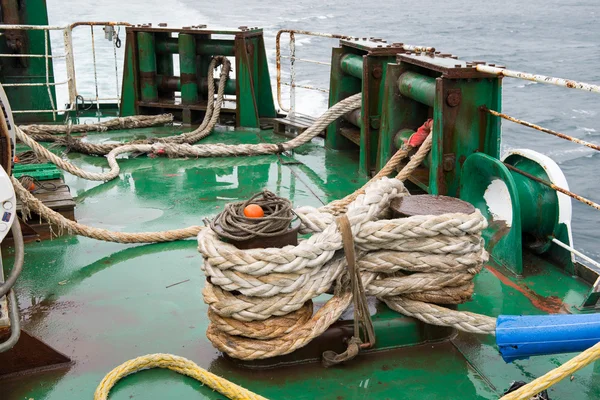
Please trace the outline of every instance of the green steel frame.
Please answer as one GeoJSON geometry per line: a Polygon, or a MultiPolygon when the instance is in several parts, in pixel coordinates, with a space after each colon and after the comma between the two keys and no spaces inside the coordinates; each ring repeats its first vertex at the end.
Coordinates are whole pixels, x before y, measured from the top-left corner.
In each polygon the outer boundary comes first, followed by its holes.
{"type": "Polygon", "coordinates": [[[199,120],[206,108],[207,100],[207,71],[212,56],[221,55],[235,58],[235,69],[236,79],[229,79],[225,88],[225,94],[236,96],[234,109],[225,108],[223,112],[236,114],[236,127],[260,128],[260,118],[273,118],[277,116],[274,105],[263,37],[261,29],[210,30],[200,27],[185,27],[181,29],[145,26],[127,27],[127,34],[121,112],[121,116],[155,113],[166,111],[175,113],[187,124],[192,124],[199,120]],[[180,75],[174,77],[173,56],[179,57],[180,75]],[[175,92],[181,92],[181,102],[176,98],[175,92]],[[221,38],[212,38],[216,34],[221,38]]]}
{"type": "Polygon", "coordinates": [[[405,129],[415,130],[428,118],[433,118],[433,143],[430,156],[411,181],[429,194],[459,196],[460,174],[463,163],[469,155],[479,152],[498,158],[500,145],[500,123],[498,119],[489,117],[479,110],[482,105],[498,111],[501,107],[501,79],[477,72],[464,61],[456,59],[448,55],[398,54],[397,63],[388,65],[388,79],[384,101],[384,111],[379,156],[379,166],[383,165],[399,145],[396,134],[405,129]]]}
{"type": "Polygon", "coordinates": [[[349,96],[359,92],[363,92],[362,105],[359,118],[354,119],[354,123],[350,123],[351,118],[336,121],[329,126],[327,130],[326,140],[329,147],[335,149],[347,149],[355,147],[352,143],[359,146],[360,159],[359,164],[359,171],[363,174],[369,174],[379,168],[378,157],[378,149],[381,135],[380,131],[382,118],[382,100],[386,85],[387,65],[395,60],[396,48],[384,47],[378,38],[368,40],[340,40],[340,48],[333,48],[332,57],[329,102],[330,107],[349,96]]]}

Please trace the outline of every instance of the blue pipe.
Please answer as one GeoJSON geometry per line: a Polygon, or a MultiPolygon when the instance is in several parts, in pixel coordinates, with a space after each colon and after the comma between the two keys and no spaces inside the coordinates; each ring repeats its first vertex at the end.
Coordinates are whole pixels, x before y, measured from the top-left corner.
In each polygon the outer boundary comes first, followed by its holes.
{"type": "Polygon", "coordinates": [[[518,359],[525,359],[531,356],[575,352],[579,352],[587,349],[600,341],[600,314],[562,315],[514,316],[501,316],[497,317],[496,336],[496,343],[505,362],[511,362],[518,359]]]}

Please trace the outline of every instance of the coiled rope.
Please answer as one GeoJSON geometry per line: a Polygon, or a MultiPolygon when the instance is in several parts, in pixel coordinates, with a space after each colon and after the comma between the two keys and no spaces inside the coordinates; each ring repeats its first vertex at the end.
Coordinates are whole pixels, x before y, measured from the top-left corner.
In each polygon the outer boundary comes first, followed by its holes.
{"type": "MultiPolygon", "coordinates": [[[[346,310],[353,298],[346,272],[347,260],[341,255],[342,235],[331,214],[308,207],[294,210],[303,222],[305,231],[313,229],[313,235],[296,246],[242,250],[220,240],[215,232],[209,229],[203,230],[198,235],[199,250],[205,259],[202,268],[208,278],[203,293],[205,302],[209,305],[209,319],[219,321],[208,326],[207,336],[215,347],[233,357],[245,360],[266,358],[289,353],[305,345],[325,331],[346,310]],[[283,322],[295,324],[287,314],[303,309],[308,313],[307,302],[329,290],[335,284],[334,296],[304,324],[278,337],[263,338],[253,324],[268,325],[273,323],[281,330],[283,322]],[[255,331],[252,337],[232,333],[243,323],[246,331],[255,331]]],[[[401,181],[385,177],[368,185],[365,192],[348,205],[346,215],[350,222],[357,251],[356,258],[367,295],[376,296],[395,309],[437,325],[451,326],[465,331],[493,334],[496,319],[473,314],[464,318],[462,313],[425,303],[458,304],[470,299],[473,289],[472,280],[487,259],[480,233],[488,224],[478,210],[472,214],[451,214],[393,219],[386,219],[389,203],[397,197],[408,195],[401,181]]],[[[300,312],[297,318],[307,318],[300,312]]]]}
{"type": "Polygon", "coordinates": [[[216,231],[218,225],[221,236],[230,239],[238,241],[246,240],[257,237],[273,237],[279,235],[288,230],[294,215],[292,211],[292,203],[287,199],[278,197],[267,189],[245,201],[230,203],[225,206],[224,210],[213,219],[210,224],[211,228],[216,231]],[[254,204],[260,206],[264,211],[264,217],[256,218],[249,218],[244,215],[244,209],[250,204],[254,204]]]}

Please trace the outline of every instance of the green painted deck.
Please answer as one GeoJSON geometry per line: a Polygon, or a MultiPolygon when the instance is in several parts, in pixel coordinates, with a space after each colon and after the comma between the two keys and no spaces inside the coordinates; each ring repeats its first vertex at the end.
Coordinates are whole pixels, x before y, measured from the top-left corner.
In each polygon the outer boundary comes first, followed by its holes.
{"type": "MultiPolygon", "coordinates": [[[[361,355],[346,365],[325,370],[319,363],[255,371],[239,367],[216,351],[204,336],[208,323],[201,293],[204,281],[200,267],[201,259],[194,240],[148,245],[120,245],[67,235],[53,240],[26,245],[25,269],[16,287],[24,320],[24,329],[73,359],[74,364],[69,368],[0,381],[1,400],[33,399],[46,400],[92,399],[96,386],[109,370],[127,360],[148,353],[171,353],[191,359],[204,368],[271,399],[497,399],[513,380],[529,381],[568,360],[572,355],[541,357],[506,365],[500,358],[492,337],[461,334],[447,341],[361,355]]],[[[126,232],[173,229],[197,224],[217,214],[227,202],[244,199],[264,188],[291,199],[296,206],[309,205],[317,206],[348,194],[367,180],[357,173],[358,155],[325,149],[322,140],[317,139],[294,152],[293,157],[270,156],[214,159],[176,159],[140,157],[122,160],[121,177],[106,183],[90,182],[69,176],[65,178],[77,200],[76,216],[79,223],[126,232]]],[[[487,314],[539,314],[549,311],[576,312],[589,286],[538,260],[531,259],[528,275],[518,279],[495,267],[486,268],[476,279],[476,296],[460,309],[487,314]]],[[[110,399],[221,399],[225,398],[190,378],[168,371],[150,370],[126,378],[114,388],[110,399]]],[[[552,399],[600,399],[600,362],[579,371],[572,380],[562,381],[549,392],[552,399]]],[[[219,130],[207,138],[205,142],[248,143],[285,140],[268,131],[254,132],[219,130]]],[[[89,134],[90,140],[129,140],[147,135],[181,133],[181,128],[167,127],[155,129],[89,134]]],[[[99,171],[107,167],[104,158],[70,154],[68,159],[87,170],[99,171]]],[[[8,255],[5,264],[13,263],[8,255]]]]}

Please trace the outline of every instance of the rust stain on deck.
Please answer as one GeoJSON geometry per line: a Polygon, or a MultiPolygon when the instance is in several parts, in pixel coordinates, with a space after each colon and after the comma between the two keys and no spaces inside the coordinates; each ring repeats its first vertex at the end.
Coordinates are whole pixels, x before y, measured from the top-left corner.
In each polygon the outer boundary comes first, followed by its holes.
{"type": "Polygon", "coordinates": [[[535,307],[547,313],[551,314],[568,313],[568,309],[562,301],[561,299],[555,296],[550,296],[546,297],[536,293],[527,287],[523,287],[512,281],[505,276],[493,267],[486,265],[486,269],[492,273],[504,284],[518,291],[530,300],[535,307]]]}

